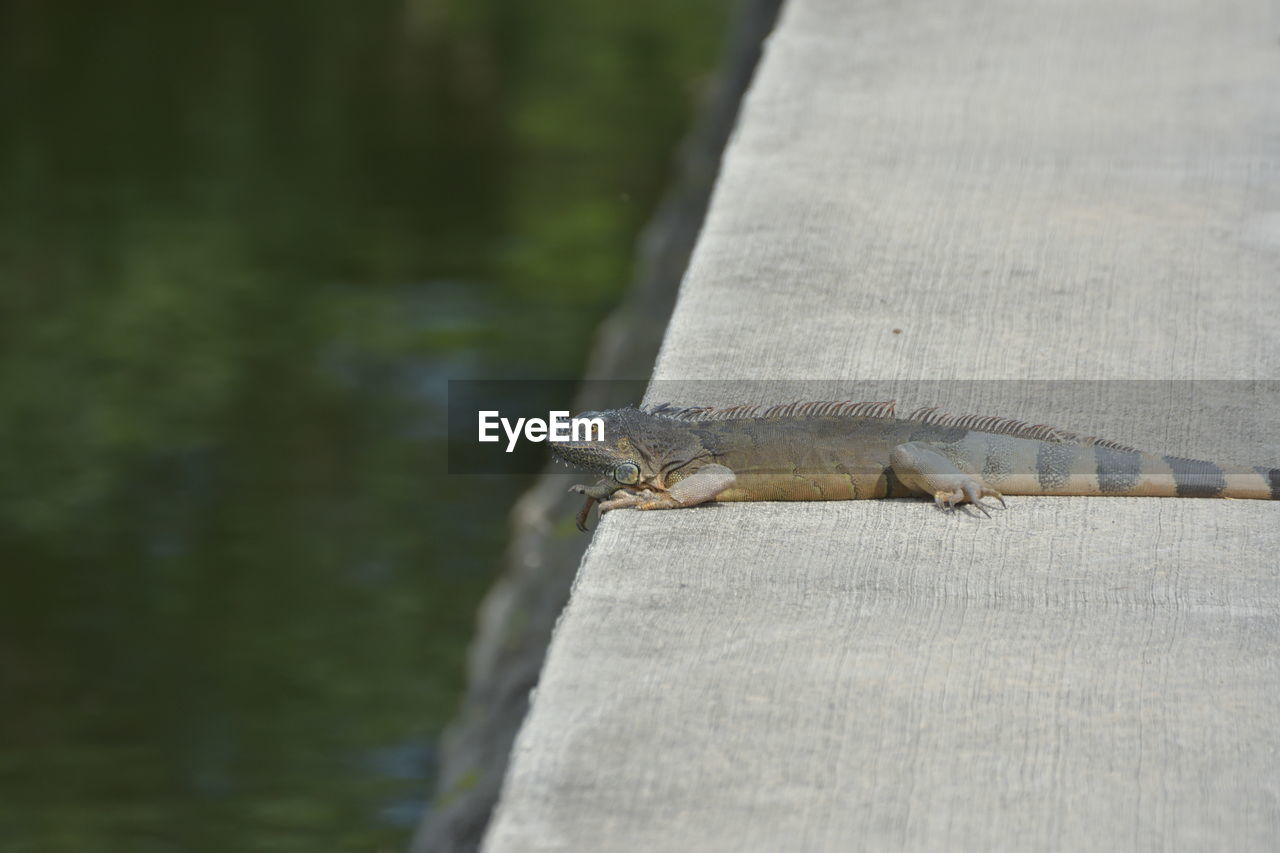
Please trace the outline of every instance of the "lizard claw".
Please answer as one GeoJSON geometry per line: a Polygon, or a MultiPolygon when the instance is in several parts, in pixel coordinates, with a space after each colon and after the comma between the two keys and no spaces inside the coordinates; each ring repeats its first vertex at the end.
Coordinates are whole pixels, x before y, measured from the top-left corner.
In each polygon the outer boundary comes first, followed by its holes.
{"type": "MultiPolygon", "coordinates": [[[[575,518],[576,526],[578,530],[585,533],[590,531],[586,525],[591,508],[597,502],[593,497],[588,497],[575,518]]],[[[575,487],[571,492],[577,489],[584,489],[587,487],[575,487]]]]}
{"type": "Polygon", "coordinates": [[[995,498],[1000,504],[1002,508],[1006,508],[1006,503],[1001,493],[990,487],[973,480],[967,480],[950,491],[939,491],[934,493],[935,503],[941,509],[954,510],[963,505],[968,504],[980,511],[987,517],[991,517],[988,507],[981,499],[987,497],[995,498]]]}
{"type": "Polygon", "coordinates": [[[603,480],[594,486],[590,486],[583,484],[577,484],[570,487],[567,492],[586,496],[586,500],[581,509],[577,514],[575,519],[577,528],[583,532],[589,532],[586,524],[592,505],[605,500],[617,490],[614,485],[603,480]]]}

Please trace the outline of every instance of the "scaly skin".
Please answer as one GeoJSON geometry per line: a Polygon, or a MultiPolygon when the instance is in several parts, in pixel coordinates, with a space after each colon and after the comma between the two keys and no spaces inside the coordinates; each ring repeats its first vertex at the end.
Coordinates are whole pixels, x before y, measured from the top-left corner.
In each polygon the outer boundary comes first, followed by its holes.
{"type": "Polygon", "coordinates": [[[1238,467],[1140,452],[1114,443],[999,418],[949,417],[924,409],[904,419],[894,418],[892,403],[813,402],[763,408],[738,407],[729,409],[659,407],[583,413],[579,416],[603,419],[605,440],[551,444],[553,453],[563,461],[605,475],[595,486],[577,485],[570,490],[588,498],[577,519],[583,531],[592,504],[599,502],[601,514],[618,508],[663,509],[688,507],[711,501],[839,500],[913,496],[931,497],[943,509],[972,505],[989,515],[984,497],[1004,502],[1003,495],[1061,495],[1208,497],[1280,500],[1280,468],[1238,467]]]}

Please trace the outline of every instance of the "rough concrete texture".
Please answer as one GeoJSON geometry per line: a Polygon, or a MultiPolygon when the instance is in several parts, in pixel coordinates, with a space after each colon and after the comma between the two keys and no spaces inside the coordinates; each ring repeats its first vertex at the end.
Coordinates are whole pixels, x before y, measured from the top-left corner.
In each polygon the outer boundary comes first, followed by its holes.
{"type": "MultiPolygon", "coordinates": [[[[559,625],[485,844],[488,851],[684,851],[906,849],[1276,849],[1280,837],[1280,504],[1259,502],[1153,499],[1017,498],[990,522],[904,501],[726,505],[671,512],[614,512],[598,529],[559,625]]],[[[712,381],[706,403],[779,396],[777,386],[729,383],[728,379],[821,378],[835,399],[904,379],[1280,379],[1280,13],[1273,2],[1209,2],[790,0],[749,96],[660,356],[657,379],[712,381]]],[[[1239,385],[1175,385],[1159,406],[1159,385],[1099,385],[1098,406],[1055,403],[1052,384],[937,385],[952,409],[1027,417],[1094,432],[1162,451],[1279,465],[1277,384],[1251,389],[1262,417],[1240,418],[1239,385]]],[[[656,384],[650,397],[686,395],[656,384]]]]}

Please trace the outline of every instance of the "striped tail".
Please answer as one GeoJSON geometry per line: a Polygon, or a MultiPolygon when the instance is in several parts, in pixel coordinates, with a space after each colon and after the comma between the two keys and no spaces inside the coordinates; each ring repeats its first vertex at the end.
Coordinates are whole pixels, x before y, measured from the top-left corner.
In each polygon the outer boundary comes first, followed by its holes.
{"type": "MultiPolygon", "coordinates": [[[[1219,465],[1215,463],[1178,457],[1141,454],[1142,469],[1137,482],[1123,494],[1138,496],[1154,496],[1280,500],[1280,470],[1263,466],[1253,467],[1219,465]]],[[[1098,469],[1100,475],[1099,486],[1103,485],[1101,475],[1105,467],[1101,460],[1098,469]]]]}
{"type": "Polygon", "coordinates": [[[1206,461],[1151,454],[1099,445],[1083,447],[1043,442],[1037,449],[1033,476],[1012,476],[998,487],[1008,494],[1149,496],[1280,500],[1280,468],[1228,466],[1206,461]]]}

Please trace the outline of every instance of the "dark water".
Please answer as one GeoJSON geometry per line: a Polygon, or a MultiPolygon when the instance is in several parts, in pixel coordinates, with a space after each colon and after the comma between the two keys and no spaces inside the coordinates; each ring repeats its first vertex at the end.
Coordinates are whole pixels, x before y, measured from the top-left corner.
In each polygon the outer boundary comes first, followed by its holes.
{"type": "Polygon", "coordinates": [[[5,851],[400,850],[430,788],[437,734],[457,702],[474,610],[496,564],[516,481],[446,478],[441,444],[446,377],[579,375],[593,326],[626,284],[635,234],[650,212],[721,39],[727,0],[655,0],[635,5],[587,0],[314,0],[310,2],[0,1],[0,787],[0,848],[5,851]]]}

